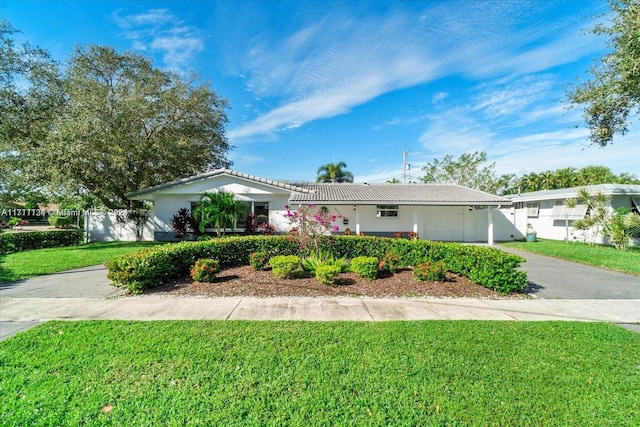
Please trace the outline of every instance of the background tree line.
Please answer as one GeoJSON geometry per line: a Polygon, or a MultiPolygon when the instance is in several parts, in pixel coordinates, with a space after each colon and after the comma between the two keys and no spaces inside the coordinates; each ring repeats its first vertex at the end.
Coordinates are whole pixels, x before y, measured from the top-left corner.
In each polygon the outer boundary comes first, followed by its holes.
{"type": "Polygon", "coordinates": [[[487,157],[486,152],[476,152],[463,154],[458,158],[448,155],[441,160],[437,159],[428,163],[421,169],[425,174],[420,178],[423,183],[454,183],[498,195],[517,194],[523,192],[558,189],[600,184],[640,184],[640,180],[628,173],[616,175],[607,166],[588,166],[581,168],[568,167],[559,169],[539,172],[533,172],[519,177],[514,174],[498,175],[495,171],[495,163],[487,163],[487,157]]]}

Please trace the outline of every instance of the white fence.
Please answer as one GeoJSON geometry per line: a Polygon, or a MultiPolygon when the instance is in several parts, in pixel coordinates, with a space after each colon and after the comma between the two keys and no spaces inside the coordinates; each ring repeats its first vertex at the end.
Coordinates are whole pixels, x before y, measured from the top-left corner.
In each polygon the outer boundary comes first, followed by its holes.
{"type": "MultiPolygon", "coordinates": [[[[119,219],[119,215],[115,212],[104,212],[98,211],[96,212],[90,212],[85,215],[85,226],[86,238],[88,242],[103,241],[136,241],[136,225],[132,222],[124,222],[119,219]]],[[[142,230],[142,241],[154,241],[154,232],[155,226],[153,222],[153,211],[149,211],[149,218],[142,230]]]]}

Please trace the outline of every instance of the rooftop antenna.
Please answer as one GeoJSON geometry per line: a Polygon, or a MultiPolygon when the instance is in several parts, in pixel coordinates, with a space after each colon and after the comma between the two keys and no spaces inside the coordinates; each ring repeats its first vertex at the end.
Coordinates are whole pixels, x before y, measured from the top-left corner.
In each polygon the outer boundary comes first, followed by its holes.
{"type": "Polygon", "coordinates": [[[402,182],[405,183],[406,183],[406,179],[407,171],[410,170],[410,166],[407,162],[408,151],[406,150],[404,150],[402,154],[403,154],[403,165],[402,182]]]}

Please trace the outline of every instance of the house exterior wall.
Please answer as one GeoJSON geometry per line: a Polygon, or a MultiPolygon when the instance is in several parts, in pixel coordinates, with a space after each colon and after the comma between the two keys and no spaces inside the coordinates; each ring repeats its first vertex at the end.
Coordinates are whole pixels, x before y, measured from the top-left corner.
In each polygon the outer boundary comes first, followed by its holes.
{"type": "MultiPolygon", "coordinates": [[[[406,237],[409,232],[416,230],[420,238],[443,241],[478,242],[488,242],[488,210],[470,210],[465,206],[398,206],[398,217],[377,217],[377,205],[357,205],[354,211],[354,205],[319,205],[328,207],[330,213],[343,215],[335,223],[339,229],[338,234],[344,233],[347,228],[353,233],[360,231],[366,235],[391,237],[395,232],[402,232],[406,237]]],[[[191,203],[199,200],[197,195],[168,195],[157,198],[143,234],[143,240],[170,241],[176,240],[170,219],[183,207],[190,209],[191,203]]],[[[90,216],[86,222],[89,241],[134,241],[136,237],[133,225],[119,223],[114,215],[99,214],[90,216]]],[[[276,233],[289,233],[290,225],[285,215],[289,197],[282,195],[257,194],[252,196],[244,195],[236,196],[240,201],[269,202],[269,223],[276,227],[276,233]]],[[[495,241],[512,240],[512,223],[500,215],[497,209],[492,209],[495,241]]],[[[292,205],[290,209],[297,209],[297,205],[292,205]]]]}
{"type": "MultiPolygon", "coordinates": [[[[432,240],[466,242],[488,242],[489,211],[485,209],[469,210],[469,206],[398,206],[398,217],[377,217],[377,205],[320,205],[328,207],[330,213],[341,214],[348,223],[344,224],[341,218],[335,223],[339,228],[338,233],[343,233],[347,228],[353,233],[362,232],[366,235],[391,237],[395,232],[402,232],[406,236],[409,232],[417,231],[420,238],[432,240]]],[[[492,215],[494,227],[494,241],[508,241],[513,240],[514,227],[509,219],[499,214],[498,209],[492,209],[492,215]]]]}
{"type": "MultiPolygon", "coordinates": [[[[156,241],[171,241],[176,240],[171,221],[172,217],[182,208],[191,209],[191,205],[199,200],[199,194],[193,194],[189,195],[166,195],[158,198],[154,203],[155,218],[154,216],[155,229],[154,232],[156,241]]],[[[264,193],[260,192],[251,194],[236,194],[236,199],[240,201],[251,202],[265,202],[269,203],[269,223],[276,227],[276,233],[285,233],[289,231],[289,225],[284,215],[286,212],[285,206],[288,200],[288,195],[264,193]]]]}
{"type": "MultiPolygon", "coordinates": [[[[561,204],[565,202],[566,198],[556,198],[558,199],[538,200],[532,200],[525,202],[524,206],[520,207],[514,209],[513,223],[516,230],[516,239],[524,239],[528,223],[535,229],[538,238],[557,240],[566,240],[568,235],[569,241],[578,240],[582,240],[586,237],[585,232],[575,229],[572,225],[575,220],[566,220],[552,217],[553,210],[556,203],[561,204]],[[537,216],[529,216],[527,210],[526,203],[538,203],[539,208],[537,216]]],[[[621,207],[631,208],[631,203],[630,196],[626,195],[613,195],[610,201],[605,205],[609,212],[621,207]]],[[[502,210],[505,217],[506,213],[502,210]]]]}

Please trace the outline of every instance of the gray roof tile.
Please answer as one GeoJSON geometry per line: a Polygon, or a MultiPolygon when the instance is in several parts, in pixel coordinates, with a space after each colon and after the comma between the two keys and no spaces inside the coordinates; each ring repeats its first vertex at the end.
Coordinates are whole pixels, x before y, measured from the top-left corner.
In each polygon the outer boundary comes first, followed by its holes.
{"type": "Polygon", "coordinates": [[[345,204],[357,202],[362,203],[394,203],[405,204],[409,203],[430,205],[445,204],[457,205],[472,204],[485,204],[489,205],[506,204],[511,204],[510,200],[480,191],[453,184],[357,184],[337,183],[335,184],[304,184],[300,186],[310,191],[303,193],[293,193],[290,199],[291,202],[309,203],[336,203],[345,204]]]}

